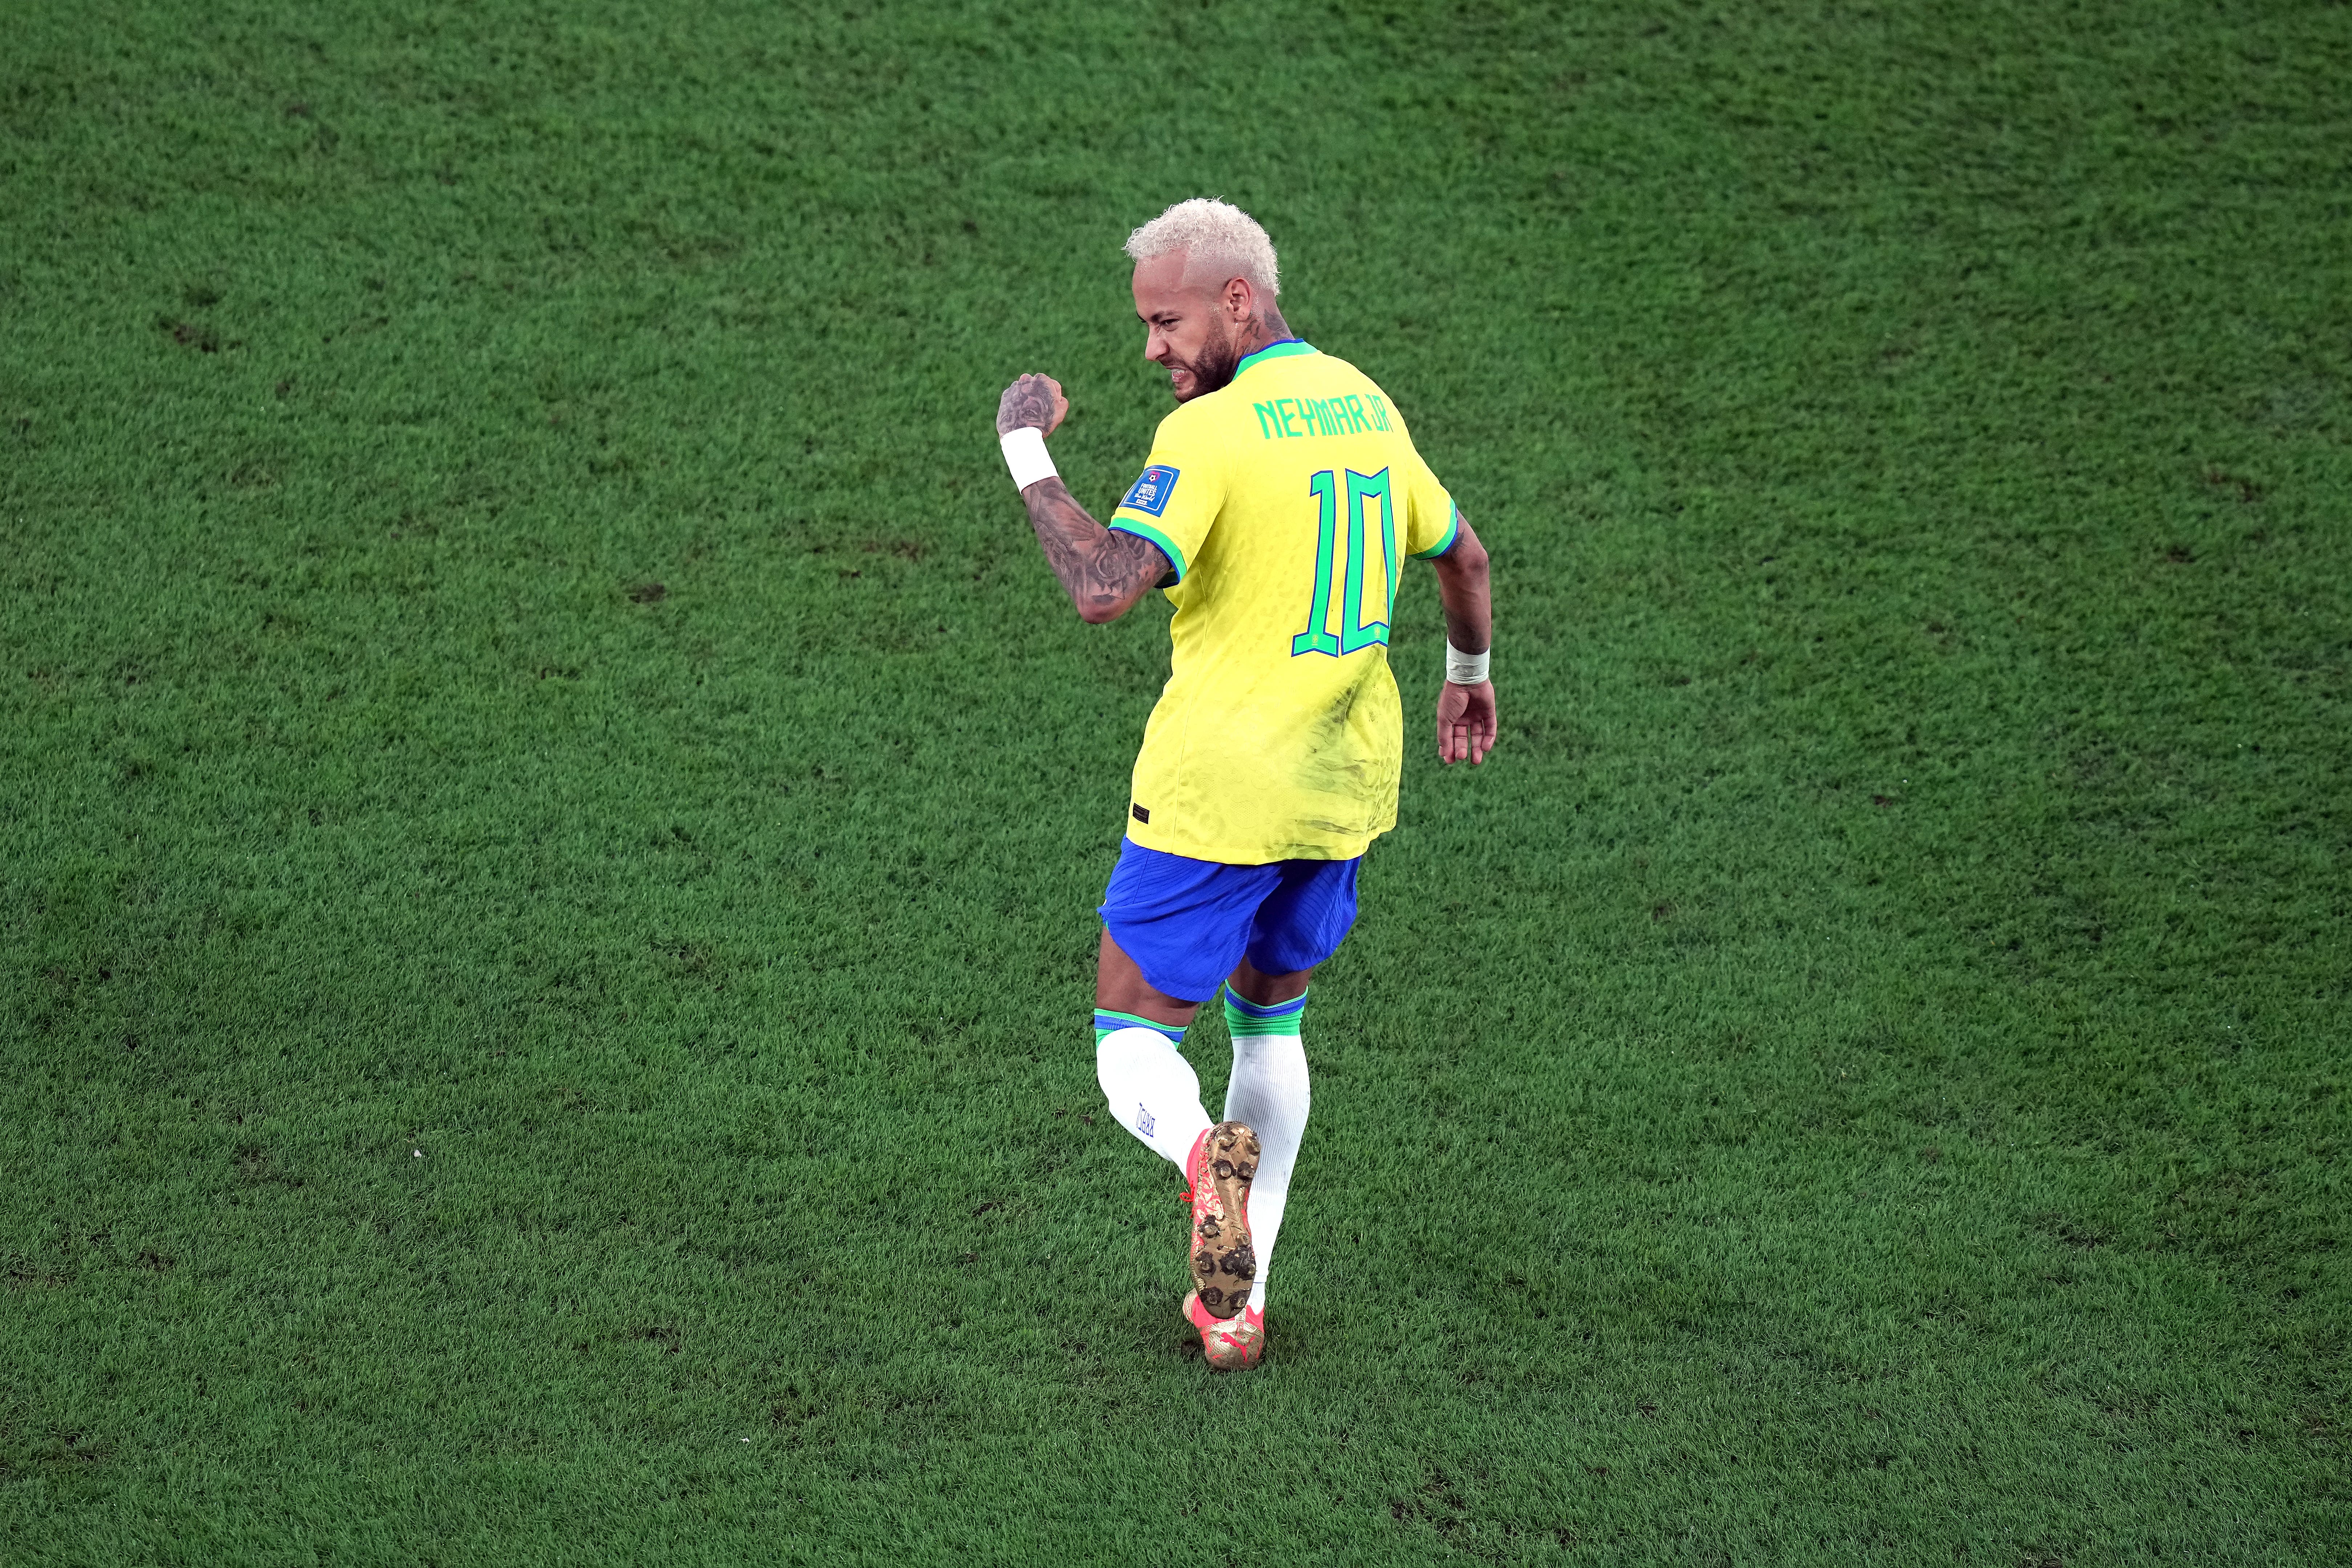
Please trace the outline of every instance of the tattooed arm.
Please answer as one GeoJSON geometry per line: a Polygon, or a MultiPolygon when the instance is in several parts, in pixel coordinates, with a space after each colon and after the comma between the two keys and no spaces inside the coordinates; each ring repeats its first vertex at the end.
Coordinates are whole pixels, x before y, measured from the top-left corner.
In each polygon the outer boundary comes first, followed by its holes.
{"type": "Polygon", "coordinates": [[[1035,534],[1050,565],[1081,616],[1092,625],[1118,619],[1156,584],[1172,584],[1176,578],[1169,561],[1153,543],[1137,535],[1107,530],[1078,504],[1059,478],[1049,478],[1028,487],[1022,494],[1035,534]]]}
{"type": "MultiPolygon", "coordinates": [[[[1057,476],[1029,484],[1022,493],[1034,530],[1048,563],[1083,619],[1091,624],[1108,623],[1125,614],[1152,587],[1175,582],[1173,568],[1156,545],[1138,536],[1107,530],[1081,507],[1057,476]]],[[[996,423],[1000,436],[1027,425],[1050,434],[1065,417],[1068,406],[1057,384],[1045,375],[1024,375],[1003,393],[996,423]]]]}
{"type": "MultiPolygon", "coordinates": [[[[1460,528],[1453,546],[1433,560],[1449,646],[1466,655],[1487,651],[1491,644],[1491,605],[1488,554],[1469,522],[1456,511],[1460,528]]],[[[1448,764],[1465,759],[1480,765],[1496,744],[1498,730],[1494,686],[1490,679],[1471,687],[1446,681],[1440,686],[1436,714],[1437,742],[1441,762],[1448,764]]]]}

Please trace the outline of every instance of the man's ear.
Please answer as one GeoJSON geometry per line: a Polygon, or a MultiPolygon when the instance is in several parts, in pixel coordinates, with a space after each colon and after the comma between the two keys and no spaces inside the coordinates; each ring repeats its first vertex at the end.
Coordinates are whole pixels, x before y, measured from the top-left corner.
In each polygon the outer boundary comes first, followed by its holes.
{"type": "Polygon", "coordinates": [[[1237,277],[1228,280],[1222,302],[1229,320],[1235,324],[1247,321],[1255,312],[1254,289],[1246,279],[1237,277]]]}

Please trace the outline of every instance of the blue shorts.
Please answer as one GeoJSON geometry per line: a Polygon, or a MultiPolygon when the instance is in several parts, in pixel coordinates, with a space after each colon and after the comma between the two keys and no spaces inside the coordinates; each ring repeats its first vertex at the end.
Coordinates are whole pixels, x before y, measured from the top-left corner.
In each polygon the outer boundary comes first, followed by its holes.
{"type": "Polygon", "coordinates": [[[1286,973],[1315,967],[1335,952],[1356,920],[1359,858],[1346,860],[1292,859],[1259,865],[1232,865],[1181,857],[1124,841],[1098,914],[1118,947],[1135,961],[1148,982],[1167,996],[1193,1003],[1212,997],[1244,956],[1263,973],[1286,973]]]}

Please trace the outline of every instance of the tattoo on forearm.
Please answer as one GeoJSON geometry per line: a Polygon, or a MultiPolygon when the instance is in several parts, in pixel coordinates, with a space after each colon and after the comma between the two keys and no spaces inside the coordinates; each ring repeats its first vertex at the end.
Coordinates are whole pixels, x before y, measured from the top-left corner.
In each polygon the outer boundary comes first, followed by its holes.
{"type": "Polygon", "coordinates": [[[1055,399],[1051,386],[1043,376],[1024,376],[1003,392],[997,420],[997,431],[1001,436],[1025,426],[1044,430],[1052,426],[1055,399]]]}
{"type": "Polygon", "coordinates": [[[1174,581],[1173,569],[1157,547],[1137,535],[1108,531],[1088,515],[1057,478],[1031,486],[1024,494],[1033,526],[1051,569],[1081,613],[1128,605],[1150,587],[1174,581]]]}

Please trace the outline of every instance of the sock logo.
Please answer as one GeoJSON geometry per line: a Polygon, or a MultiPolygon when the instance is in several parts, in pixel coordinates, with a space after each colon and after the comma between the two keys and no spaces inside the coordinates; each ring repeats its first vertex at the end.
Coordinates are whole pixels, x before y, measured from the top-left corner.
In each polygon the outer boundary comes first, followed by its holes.
{"type": "Polygon", "coordinates": [[[1139,1102],[1137,1126],[1139,1134],[1147,1139],[1155,1131],[1156,1122],[1147,1107],[1139,1102]]]}

